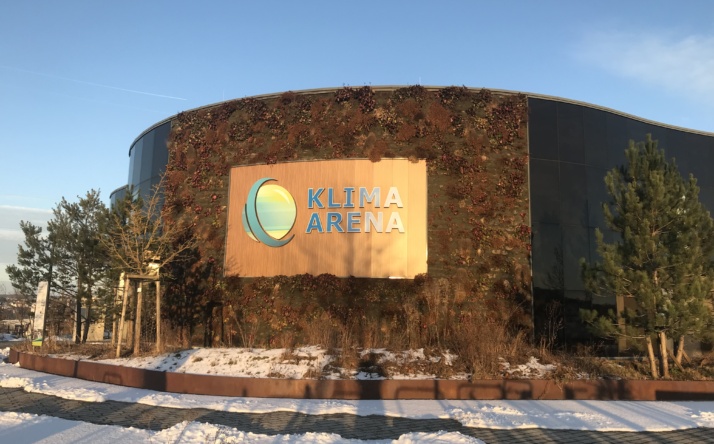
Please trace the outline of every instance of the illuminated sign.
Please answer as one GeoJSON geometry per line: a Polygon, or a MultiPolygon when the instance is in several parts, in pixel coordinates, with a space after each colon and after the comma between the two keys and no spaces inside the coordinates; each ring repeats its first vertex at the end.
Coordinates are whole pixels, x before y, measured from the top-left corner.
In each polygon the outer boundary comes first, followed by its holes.
{"type": "Polygon", "coordinates": [[[405,159],[388,159],[374,163],[368,160],[341,160],[302,162],[235,167],[231,170],[230,199],[225,264],[225,274],[246,277],[327,273],[339,276],[412,278],[417,274],[426,272],[426,161],[411,162],[405,159]]]}
{"type": "Polygon", "coordinates": [[[265,183],[276,179],[268,178],[262,178],[254,183],[250,190],[246,203],[243,208],[242,219],[243,226],[248,236],[257,241],[272,247],[280,247],[291,241],[294,235],[287,236],[295,222],[296,216],[296,209],[295,202],[291,194],[284,188],[278,185],[265,183]]]}

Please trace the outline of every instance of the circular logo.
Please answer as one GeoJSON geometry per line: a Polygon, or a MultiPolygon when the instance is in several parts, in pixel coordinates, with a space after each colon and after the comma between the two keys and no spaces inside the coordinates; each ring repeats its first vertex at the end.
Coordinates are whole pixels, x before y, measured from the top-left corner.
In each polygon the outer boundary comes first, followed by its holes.
{"type": "Polygon", "coordinates": [[[267,184],[267,182],[276,180],[272,178],[262,178],[254,183],[250,189],[246,203],[243,209],[242,218],[244,228],[249,237],[256,241],[272,247],[282,247],[291,241],[294,235],[286,237],[293,227],[296,219],[297,210],[293,196],[284,188],[275,184],[267,184]]]}

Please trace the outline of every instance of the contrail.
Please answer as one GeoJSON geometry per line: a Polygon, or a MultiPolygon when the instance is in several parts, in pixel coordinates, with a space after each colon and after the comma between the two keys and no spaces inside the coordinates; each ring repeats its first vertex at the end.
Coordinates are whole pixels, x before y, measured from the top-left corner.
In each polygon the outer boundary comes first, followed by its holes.
{"type": "MultiPolygon", "coordinates": [[[[79,100],[88,102],[120,107],[130,109],[145,111],[156,113],[164,114],[167,112],[147,108],[131,106],[108,101],[75,96],[67,94],[54,92],[47,92],[46,94],[73,99],[74,100],[79,100]]],[[[185,98],[180,100],[186,100],[185,98]]]]}
{"type": "Polygon", "coordinates": [[[41,76],[63,80],[92,86],[116,90],[138,94],[171,99],[185,101],[188,99],[177,97],[147,92],[106,85],[75,79],[68,78],[51,74],[42,73],[16,68],[4,66],[0,66],[0,68],[41,76]]]}

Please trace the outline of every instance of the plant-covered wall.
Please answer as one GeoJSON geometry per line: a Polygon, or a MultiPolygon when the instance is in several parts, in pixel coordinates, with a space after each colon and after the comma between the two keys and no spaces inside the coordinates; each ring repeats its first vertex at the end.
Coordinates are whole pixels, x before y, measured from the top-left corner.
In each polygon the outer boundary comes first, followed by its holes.
{"type": "Polygon", "coordinates": [[[205,342],[269,345],[315,341],[315,324],[327,330],[321,340],[362,345],[457,346],[459,334],[485,319],[520,328],[530,325],[530,240],[527,168],[527,102],[525,96],[456,87],[435,89],[413,86],[388,91],[365,87],[304,94],[289,92],[269,99],[242,99],[178,115],[174,120],[169,143],[169,162],[166,173],[164,217],[174,222],[189,225],[202,242],[195,254],[177,267],[167,295],[172,301],[171,321],[192,331],[203,331],[205,342]],[[222,268],[226,228],[228,172],[235,165],[286,162],[310,159],[367,158],[375,162],[391,157],[428,160],[428,274],[412,281],[389,281],[304,275],[253,279],[223,278],[222,268]]]}

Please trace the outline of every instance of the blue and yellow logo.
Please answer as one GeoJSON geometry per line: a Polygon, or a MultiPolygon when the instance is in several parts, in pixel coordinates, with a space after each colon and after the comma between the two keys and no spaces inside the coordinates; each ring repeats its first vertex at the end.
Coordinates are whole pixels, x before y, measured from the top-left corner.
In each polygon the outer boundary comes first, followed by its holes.
{"type": "Polygon", "coordinates": [[[250,189],[247,200],[242,213],[242,220],[244,228],[249,237],[256,241],[272,247],[281,247],[293,240],[294,234],[286,237],[295,224],[297,212],[295,201],[292,195],[284,188],[275,184],[266,184],[266,182],[277,180],[272,178],[262,178],[255,182],[250,189]]]}

